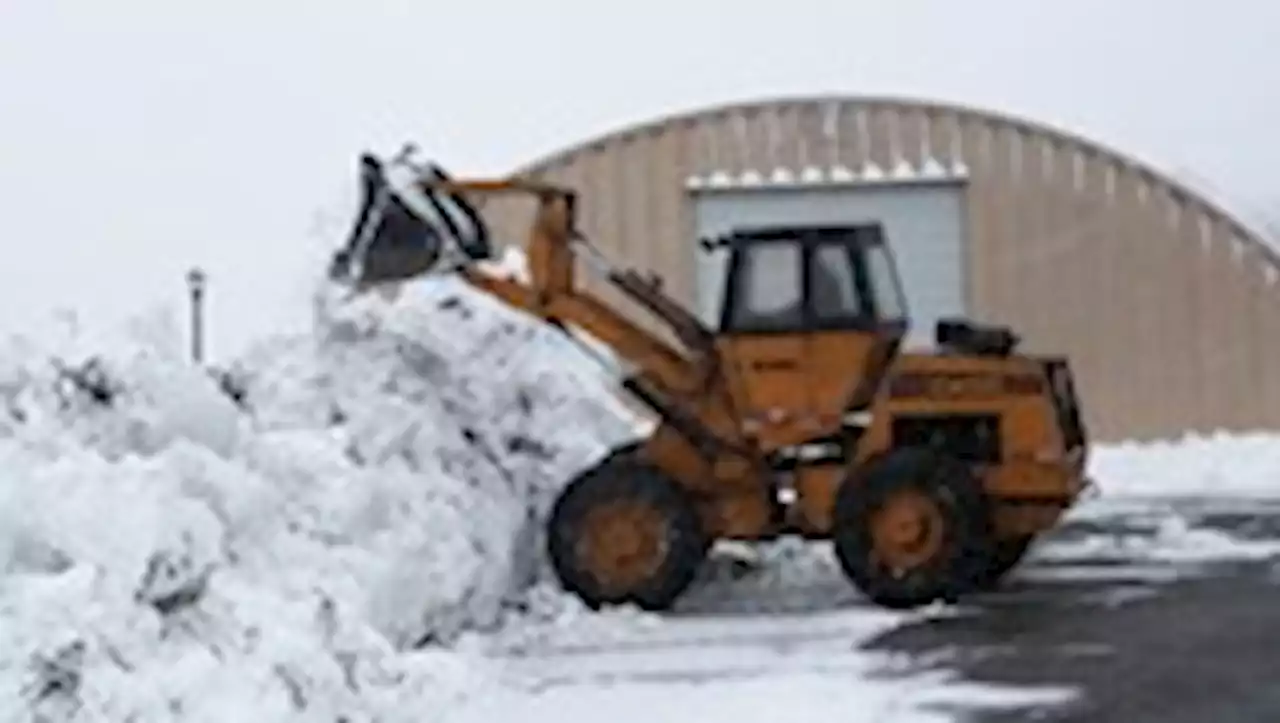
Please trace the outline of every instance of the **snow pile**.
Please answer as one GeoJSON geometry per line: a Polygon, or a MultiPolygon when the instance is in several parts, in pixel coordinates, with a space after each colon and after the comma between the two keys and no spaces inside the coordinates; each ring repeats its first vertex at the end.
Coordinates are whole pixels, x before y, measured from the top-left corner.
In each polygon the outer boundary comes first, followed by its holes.
{"type": "Polygon", "coordinates": [[[374,297],[343,305],[320,299],[315,334],[272,340],[248,354],[221,380],[186,365],[176,325],[143,324],[115,338],[77,336],[53,350],[14,340],[0,358],[0,459],[6,471],[0,493],[0,719],[182,721],[430,720],[488,676],[475,674],[483,659],[420,646],[496,625],[520,606],[540,574],[540,520],[557,488],[608,448],[637,434],[637,424],[596,371],[552,332],[446,279],[410,287],[395,303],[374,297]]]}
{"type": "Polygon", "coordinates": [[[1220,434],[1204,436],[1191,436],[1177,441],[1121,444],[1099,447],[1091,452],[1090,470],[1104,496],[1168,497],[1173,496],[1213,496],[1280,497],[1280,433],[1255,433],[1236,435],[1220,434]]]}

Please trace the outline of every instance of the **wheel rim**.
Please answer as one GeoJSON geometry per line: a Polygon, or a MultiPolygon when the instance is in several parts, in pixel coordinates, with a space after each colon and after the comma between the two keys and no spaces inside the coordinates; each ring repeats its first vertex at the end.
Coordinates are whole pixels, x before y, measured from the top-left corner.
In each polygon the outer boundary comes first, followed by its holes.
{"type": "Polygon", "coordinates": [[[934,559],[943,548],[945,519],[937,501],[919,490],[900,490],[890,494],[872,516],[870,528],[873,546],[872,553],[876,561],[887,568],[896,577],[901,577],[934,559]]]}
{"type": "Polygon", "coordinates": [[[575,546],[575,554],[582,568],[589,573],[604,594],[616,596],[631,592],[655,575],[661,567],[667,555],[667,525],[664,516],[651,506],[636,502],[617,502],[591,511],[583,518],[579,537],[575,546]]]}

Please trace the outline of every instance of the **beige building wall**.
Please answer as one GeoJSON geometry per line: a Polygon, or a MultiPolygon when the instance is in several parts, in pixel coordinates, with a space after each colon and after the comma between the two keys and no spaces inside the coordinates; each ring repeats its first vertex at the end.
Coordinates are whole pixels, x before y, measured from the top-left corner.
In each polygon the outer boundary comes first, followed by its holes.
{"type": "MultiPolygon", "coordinates": [[[[659,272],[680,301],[694,304],[693,223],[685,182],[692,176],[760,171],[846,168],[858,174],[870,162],[887,172],[903,161],[918,169],[930,160],[968,172],[970,303],[982,321],[1010,324],[1023,333],[1027,350],[1068,354],[1076,370],[1089,424],[1098,440],[1143,439],[1175,436],[1183,432],[1280,427],[1280,373],[1268,363],[1280,353],[1280,291],[1277,253],[1211,203],[1133,160],[1073,136],[1021,120],[956,106],[876,98],[816,98],[765,102],[716,108],[633,127],[543,160],[520,170],[580,189],[584,231],[617,262],[659,272]]],[[[499,238],[520,239],[527,210],[494,202],[486,211],[499,238]]]]}

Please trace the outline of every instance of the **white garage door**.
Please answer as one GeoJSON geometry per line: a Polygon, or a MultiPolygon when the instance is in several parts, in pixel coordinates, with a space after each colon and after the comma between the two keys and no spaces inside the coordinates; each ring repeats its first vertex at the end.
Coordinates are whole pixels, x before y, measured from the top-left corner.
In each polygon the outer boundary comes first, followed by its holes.
{"type": "MultiPolygon", "coordinates": [[[[961,182],[947,182],[883,185],[846,185],[809,188],[720,188],[692,191],[698,237],[722,234],[742,227],[797,224],[852,224],[880,222],[897,258],[913,325],[905,343],[912,348],[927,347],[932,343],[934,325],[939,317],[966,315],[966,288],[964,187],[961,182]]],[[[725,251],[706,252],[695,247],[697,274],[697,300],[700,317],[713,328],[718,327],[726,267],[725,251]]]]}

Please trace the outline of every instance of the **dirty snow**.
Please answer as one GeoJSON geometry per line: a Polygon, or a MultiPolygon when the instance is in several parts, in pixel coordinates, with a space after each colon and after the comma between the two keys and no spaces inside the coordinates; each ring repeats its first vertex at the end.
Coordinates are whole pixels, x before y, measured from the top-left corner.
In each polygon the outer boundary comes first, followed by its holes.
{"type": "MultiPolygon", "coordinates": [[[[407,721],[554,716],[567,721],[600,709],[672,721],[724,715],[752,721],[808,705],[835,706],[849,720],[949,720],[931,704],[1016,706],[1069,696],[1069,692],[975,688],[936,672],[893,671],[893,662],[859,650],[858,644],[890,627],[944,611],[896,615],[861,606],[822,546],[772,547],[758,558],[757,591],[850,602],[820,610],[789,609],[781,598],[760,608],[674,619],[624,610],[590,614],[552,586],[540,554],[540,521],[559,486],[610,447],[643,433],[645,424],[615,397],[608,372],[554,333],[446,279],[405,287],[398,298],[316,299],[314,331],[265,340],[217,377],[186,365],[178,324],[160,315],[111,334],[77,332],[45,345],[12,338],[0,352],[0,571],[0,720],[271,721],[407,721]]],[[[1094,467],[1103,489],[1119,495],[1274,494],[1280,441],[1261,435],[1097,450],[1094,467]]],[[[1264,554],[1220,533],[1165,522],[1159,533],[1135,542],[1155,558],[1264,554]]],[[[690,596],[691,606],[716,600],[717,586],[736,585],[743,601],[752,580],[728,582],[711,575],[690,596]]],[[[1077,553],[1107,554],[1096,539],[1077,553]]]]}

